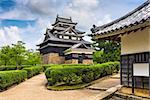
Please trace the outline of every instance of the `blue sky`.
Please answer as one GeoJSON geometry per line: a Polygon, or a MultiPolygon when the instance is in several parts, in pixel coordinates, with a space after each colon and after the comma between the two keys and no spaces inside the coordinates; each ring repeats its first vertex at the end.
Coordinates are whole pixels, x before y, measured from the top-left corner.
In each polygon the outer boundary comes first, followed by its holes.
{"type": "MultiPolygon", "coordinates": [[[[90,29],[92,26],[94,24],[98,26],[109,22],[122,16],[131,11],[147,0],[0,0],[0,47],[6,45],[13,44],[11,43],[16,43],[16,41],[20,40],[26,43],[26,47],[29,49],[37,49],[36,44],[39,44],[43,39],[46,28],[51,28],[51,24],[54,23],[56,15],[59,14],[60,16],[69,17],[71,16],[74,21],[79,23],[77,28],[78,28],[83,31],[84,31],[88,34],[90,34],[90,29]]],[[[91,39],[89,37],[85,37],[86,41],[91,39]]]]}

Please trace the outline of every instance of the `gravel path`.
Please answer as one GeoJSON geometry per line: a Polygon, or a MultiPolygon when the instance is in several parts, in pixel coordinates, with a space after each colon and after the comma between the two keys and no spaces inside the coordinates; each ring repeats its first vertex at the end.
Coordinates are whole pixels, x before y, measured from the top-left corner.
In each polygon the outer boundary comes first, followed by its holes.
{"type": "Polygon", "coordinates": [[[27,80],[28,81],[23,82],[20,84],[16,86],[11,88],[6,91],[0,93],[0,100],[92,100],[92,98],[96,96],[96,95],[100,93],[100,91],[86,89],[76,90],[59,91],[55,91],[47,90],[45,86],[46,82],[47,82],[44,74],[39,74],[41,75],[38,75],[32,78],[27,80]]]}

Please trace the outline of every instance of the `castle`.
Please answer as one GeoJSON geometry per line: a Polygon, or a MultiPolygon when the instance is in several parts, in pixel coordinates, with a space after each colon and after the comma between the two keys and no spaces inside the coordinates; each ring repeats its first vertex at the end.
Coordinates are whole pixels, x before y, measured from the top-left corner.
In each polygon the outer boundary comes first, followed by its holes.
{"type": "Polygon", "coordinates": [[[39,46],[39,50],[42,57],[42,60],[43,64],[91,64],[93,63],[92,56],[94,50],[91,47],[91,43],[84,40],[83,41],[84,33],[86,32],[82,32],[76,29],[76,27],[77,23],[73,22],[71,18],[65,18],[57,16],[56,20],[54,24],[52,24],[53,28],[51,29],[47,28],[46,31],[44,40],[41,44],[37,45],[39,46]]]}

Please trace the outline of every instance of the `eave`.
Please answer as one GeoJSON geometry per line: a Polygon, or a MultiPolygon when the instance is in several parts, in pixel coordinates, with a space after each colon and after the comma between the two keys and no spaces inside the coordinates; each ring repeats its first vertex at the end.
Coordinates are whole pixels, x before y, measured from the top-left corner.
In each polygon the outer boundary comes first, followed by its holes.
{"type": "Polygon", "coordinates": [[[120,35],[124,34],[128,34],[134,31],[136,31],[140,29],[147,28],[145,27],[150,27],[150,20],[148,20],[143,23],[138,23],[137,25],[137,23],[129,25],[129,26],[122,27],[118,29],[113,30],[106,32],[96,34],[92,35],[92,39],[96,40],[101,39],[108,38],[108,39],[114,36],[117,36],[119,39],[120,35]]]}

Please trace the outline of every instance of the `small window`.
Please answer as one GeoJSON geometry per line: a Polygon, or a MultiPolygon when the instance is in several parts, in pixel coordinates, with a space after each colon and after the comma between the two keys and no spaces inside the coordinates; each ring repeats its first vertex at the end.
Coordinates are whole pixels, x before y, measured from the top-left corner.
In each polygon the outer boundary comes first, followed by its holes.
{"type": "Polygon", "coordinates": [[[81,40],[81,38],[78,38],[78,40],[81,40]]]}
{"type": "Polygon", "coordinates": [[[72,37],[72,40],[77,40],[77,37],[72,37]]]}
{"type": "Polygon", "coordinates": [[[59,35],[59,38],[63,38],[63,36],[61,35],[59,35]]]}
{"type": "Polygon", "coordinates": [[[64,36],[64,39],[69,39],[69,36],[64,36]]]}

